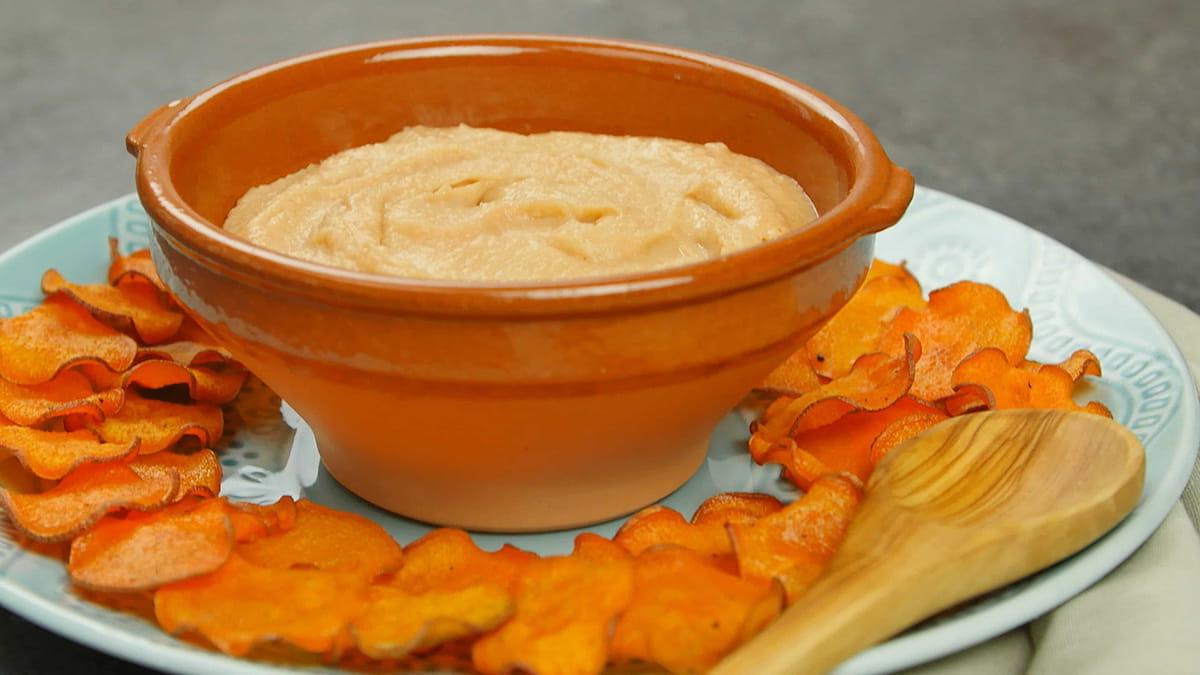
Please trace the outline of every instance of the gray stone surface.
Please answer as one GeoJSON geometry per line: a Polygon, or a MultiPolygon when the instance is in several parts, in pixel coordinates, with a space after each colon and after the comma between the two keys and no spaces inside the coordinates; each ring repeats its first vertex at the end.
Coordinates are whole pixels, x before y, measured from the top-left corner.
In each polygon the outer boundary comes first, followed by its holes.
{"type": "MultiPolygon", "coordinates": [[[[158,105],[256,65],[320,48],[396,36],[456,32],[548,32],[605,35],[672,43],[750,61],[811,83],[846,103],[872,125],[894,158],[912,169],[919,181],[1004,212],[1198,311],[1200,287],[1193,270],[1200,253],[1200,52],[1200,4],[1191,0],[1095,0],[1086,3],[936,0],[809,2],[564,1],[292,2],[135,2],[0,0],[0,251],[66,216],[131,190],[132,162],[124,153],[122,138],[133,122],[158,105]]],[[[64,672],[131,673],[144,671],[60,639],[0,610],[0,673],[64,672]]]]}

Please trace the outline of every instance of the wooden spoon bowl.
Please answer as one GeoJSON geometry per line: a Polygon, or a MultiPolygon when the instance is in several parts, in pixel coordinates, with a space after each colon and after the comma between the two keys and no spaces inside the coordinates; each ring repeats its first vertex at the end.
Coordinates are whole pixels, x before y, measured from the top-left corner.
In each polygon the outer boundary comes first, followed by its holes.
{"type": "Polygon", "coordinates": [[[1130,431],[1111,420],[1092,414],[1053,410],[1011,410],[980,413],[947,420],[892,451],[873,474],[859,512],[824,576],[772,626],[719,665],[713,673],[825,673],[849,656],[947,608],[1031,574],[1077,552],[1111,529],[1138,503],[1144,479],[1144,449],[1130,431]]]}

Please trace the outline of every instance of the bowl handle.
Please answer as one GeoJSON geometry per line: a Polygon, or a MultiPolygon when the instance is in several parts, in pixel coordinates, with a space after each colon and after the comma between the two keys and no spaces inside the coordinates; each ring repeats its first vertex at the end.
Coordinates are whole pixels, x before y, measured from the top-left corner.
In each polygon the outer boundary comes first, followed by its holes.
{"type": "Polygon", "coordinates": [[[161,127],[175,109],[191,100],[189,99],[177,99],[159,107],[147,115],[133,126],[126,136],[126,147],[129,154],[138,157],[147,138],[161,127]]]}
{"type": "Polygon", "coordinates": [[[859,234],[864,235],[876,233],[893,225],[900,219],[912,200],[915,186],[914,179],[910,172],[902,167],[892,165],[887,183],[881,195],[874,204],[867,208],[860,218],[859,234]]]}

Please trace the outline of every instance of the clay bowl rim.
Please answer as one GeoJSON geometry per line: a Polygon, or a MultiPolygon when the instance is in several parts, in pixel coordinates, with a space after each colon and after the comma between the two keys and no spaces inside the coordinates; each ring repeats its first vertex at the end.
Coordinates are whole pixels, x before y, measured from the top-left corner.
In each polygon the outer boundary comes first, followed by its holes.
{"type": "Polygon", "coordinates": [[[160,232],[220,273],[253,285],[321,300],[337,306],[433,316],[552,317],[644,309],[698,301],[755,287],[799,272],[839,253],[861,238],[895,224],[912,199],[913,180],[908,171],[893,164],[868,126],[839,102],[813,88],[754,65],[693,50],[631,40],[536,34],[466,34],[420,37],[355,44],[306,54],[264,65],[218,83],[194,95],[165,104],[135,125],[126,139],[128,151],[137,158],[136,181],[138,196],[160,232]],[[539,282],[481,283],[467,281],[409,278],[354,271],[307,261],[264,248],[230,234],[195,211],[175,190],[170,172],[174,130],[179,121],[217,97],[250,80],[321,60],[361,53],[365,62],[387,58],[439,58],[513,53],[511,49],[548,51],[561,50],[611,54],[669,65],[681,61],[768,86],[834,126],[849,139],[852,185],[847,195],[809,225],[788,235],[727,255],[689,264],[639,273],[539,282]],[[502,48],[489,54],[486,47],[502,48]]]}

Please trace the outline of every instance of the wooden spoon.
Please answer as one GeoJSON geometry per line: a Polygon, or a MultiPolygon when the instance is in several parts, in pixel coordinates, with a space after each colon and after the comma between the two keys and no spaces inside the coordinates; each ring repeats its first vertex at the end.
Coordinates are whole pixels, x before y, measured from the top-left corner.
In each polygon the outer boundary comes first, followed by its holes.
{"type": "Polygon", "coordinates": [[[753,673],[757,675],[824,673],[854,654],[942,610],[1036,572],[1082,549],[1116,525],[1138,503],[1144,478],[1144,449],[1126,428],[1098,415],[1054,410],[1007,410],[966,415],[943,422],[889,453],[871,477],[865,497],[841,547],[823,577],[766,630],[712,670],[715,674],[753,673]]]}

